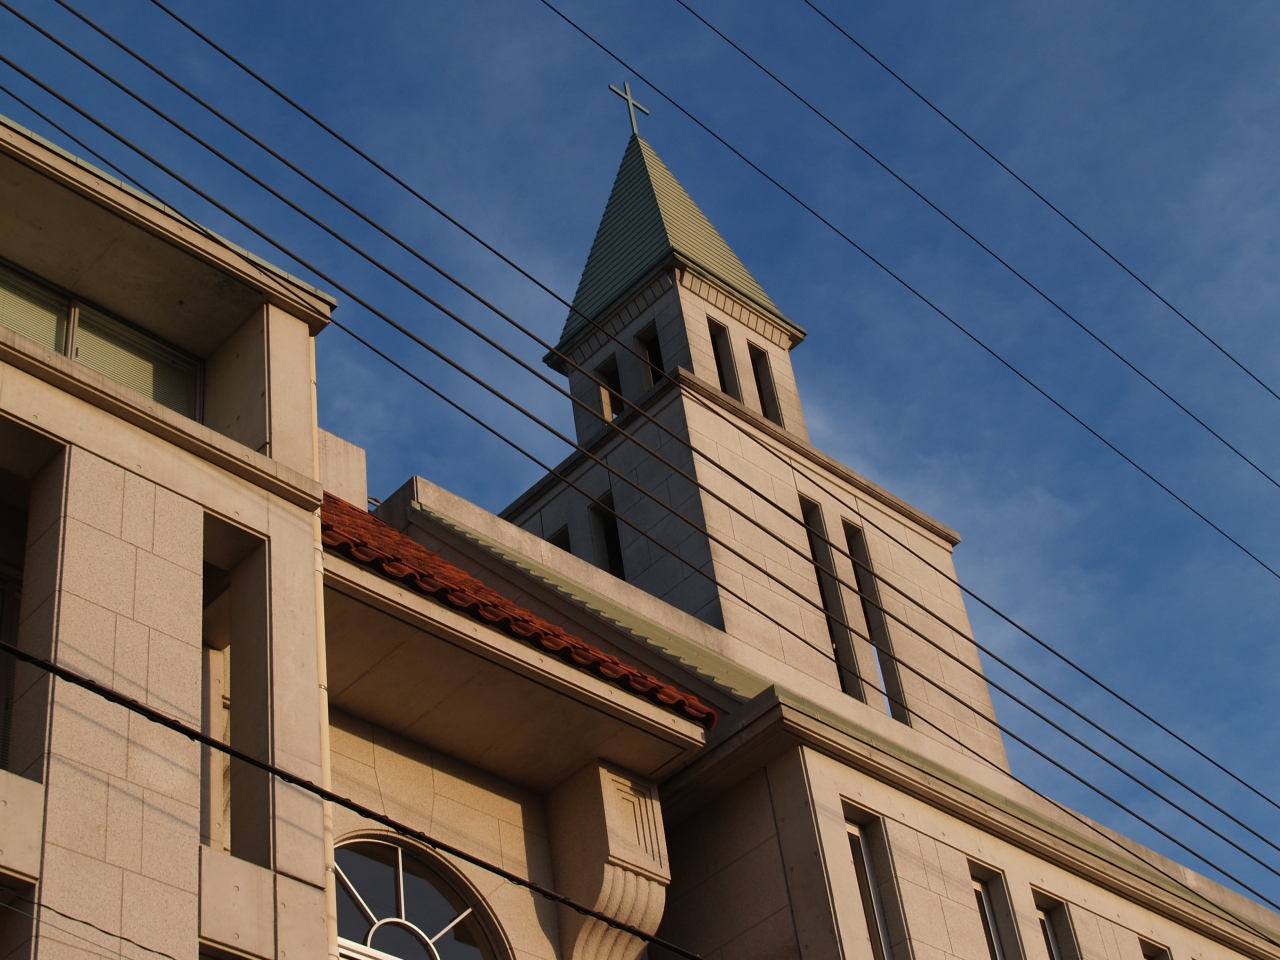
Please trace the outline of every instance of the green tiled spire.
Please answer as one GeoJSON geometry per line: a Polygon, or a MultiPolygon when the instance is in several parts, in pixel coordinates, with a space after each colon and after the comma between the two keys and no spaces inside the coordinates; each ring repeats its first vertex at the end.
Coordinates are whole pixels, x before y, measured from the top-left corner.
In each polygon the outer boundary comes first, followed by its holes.
{"type": "MultiPolygon", "coordinates": [[[[645,140],[633,134],[626,149],[573,302],[574,309],[595,320],[622,295],[674,253],[727,286],[756,307],[792,326],[645,140]]],[[[576,312],[570,312],[560,342],[566,346],[590,325],[576,312]]]]}

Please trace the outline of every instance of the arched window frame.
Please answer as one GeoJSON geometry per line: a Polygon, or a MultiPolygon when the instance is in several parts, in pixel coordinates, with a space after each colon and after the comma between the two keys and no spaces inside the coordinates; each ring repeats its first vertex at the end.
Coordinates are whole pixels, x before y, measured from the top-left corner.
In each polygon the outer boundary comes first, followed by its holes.
{"type": "Polygon", "coordinates": [[[339,954],[351,960],[405,960],[399,956],[379,950],[369,945],[377,930],[386,925],[395,925],[407,931],[421,943],[429,957],[441,960],[434,944],[467,918],[474,917],[484,942],[479,950],[486,960],[508,960],[510,951],[502,936],[500,927],[474,886],[449,863],[433,852],[413,844],[398,836],[372,833],[346,837],[335,844],[335,852],[349,846],[378,845],[395,851],[397,917],[377,917],[335,860],[335,879],[340,887],[344,887],[371,924],[364,944],[338,936],[339,954]],[[406,858],[415,860],[427,876],[423,878],[433,885],[452,906],[464,904],[447,926],[433,933],[423,931],[406,918],[403,878],[406,858]]]}

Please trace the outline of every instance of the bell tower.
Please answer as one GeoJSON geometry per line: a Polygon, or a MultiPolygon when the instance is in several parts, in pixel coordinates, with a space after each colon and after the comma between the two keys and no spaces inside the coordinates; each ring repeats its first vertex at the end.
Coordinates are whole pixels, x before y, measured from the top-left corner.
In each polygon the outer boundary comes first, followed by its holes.
{"type": "Polygon", "coordinates": [[[1003,763],[1005,758],[959,590],[937,571],[952,572],[951,552],[959,535],[810,446],[790,353],[805,337],[805,330],[784,315],[646,141],[633,131],[622,159],[560,340],[545,362],[569,379],[579,449],[504,510],[501,516],[725,632],[722,653],[779,682],[819,682],[874,710],[907,724],[922,714],[1003,763]],[[948,697],[929,687],[935,677],[958,696],[948,697]]]}

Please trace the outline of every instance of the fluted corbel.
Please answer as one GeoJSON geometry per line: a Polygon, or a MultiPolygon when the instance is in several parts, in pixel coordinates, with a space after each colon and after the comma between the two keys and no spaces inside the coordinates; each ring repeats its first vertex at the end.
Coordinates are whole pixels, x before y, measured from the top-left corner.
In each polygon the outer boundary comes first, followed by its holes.
{"type": "MultiPolygon", "coordinates": [[[[661,811],[654,783],[603,762],[592,762],[550,793],[548,811],[557,891],[606,915],[650,934],[660,925],[670,876],[661,811]]],[[[644,942],[613,927],[561,906],[559,916],[563,960],[634,960],[644,948],[644,942]]]]}

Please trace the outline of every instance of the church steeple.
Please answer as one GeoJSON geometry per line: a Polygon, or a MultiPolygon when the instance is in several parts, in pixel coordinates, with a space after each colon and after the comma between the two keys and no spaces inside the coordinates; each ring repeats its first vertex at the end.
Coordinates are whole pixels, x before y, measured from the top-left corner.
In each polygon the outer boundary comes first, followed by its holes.
{"type": "Polygon", "coordinates": [[[581,315],[598,322],[620,300],[674,260],[728,287],[728,292],[742,298],[788,329],[795,343],[805,336],[803,330],[787,319],[643,137],[633,134],[626,148],[561,337],[559,350],[569,349],[593,325],[581,315]]]}
{"type": "Polygon", "coordinates": [[[715,649],[745,664],[764,664],[767,675],[823,698],[835,692],[843,709],[870,710],[908,723],[908,710],[1004,763],[1003,747],[984,725],[992,713],[975,652],[966,650],[976,668],[970,683],[883,611],[910,615],[897,598],[927,594],[945,602],[953,623],[965,624],[962,598],[923,565],[902,580],[909,563],[884,530],[944,565],[957,538],[950,530],[810,447],[790,353],[806,334],[785,317],[645,140],[632,132],[575,297],[563,335],[547,362],[568,377],[579,450],[504,510],[502,516],[717,629],[715,649]],[[960,692],[954,706],[926,688],[925,676],[960,692]],[[898,674],[898,655],[911,665],[907,675],[898,674]]]}

